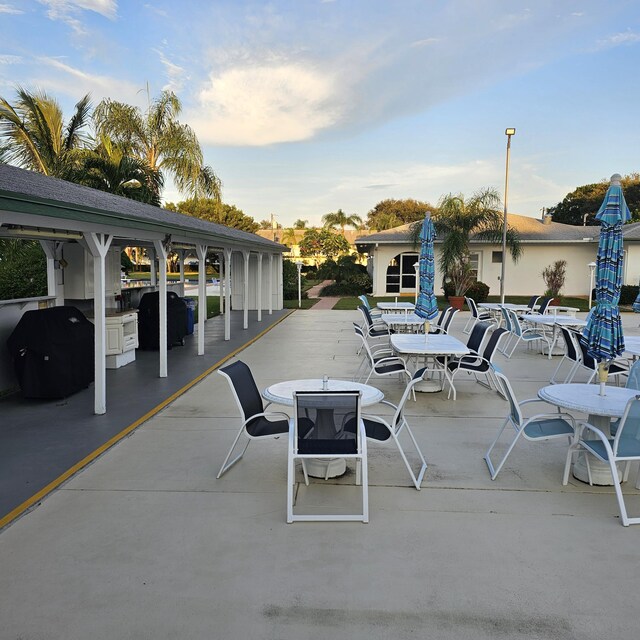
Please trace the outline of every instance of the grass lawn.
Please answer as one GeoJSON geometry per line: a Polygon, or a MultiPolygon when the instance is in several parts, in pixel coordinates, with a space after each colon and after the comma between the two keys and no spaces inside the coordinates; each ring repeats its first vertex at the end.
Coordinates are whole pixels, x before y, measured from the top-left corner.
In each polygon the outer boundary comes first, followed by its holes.
{"type": "MultiPolygon", "coordinates": [[[[211,318],[216,316],[220,314],[220,301],[219,296],[207,296],[207,318],[211,318]]],[[[198,318],[198,310],[196,306],[195,315],[195,321],[197,324],[198,318]]]]}

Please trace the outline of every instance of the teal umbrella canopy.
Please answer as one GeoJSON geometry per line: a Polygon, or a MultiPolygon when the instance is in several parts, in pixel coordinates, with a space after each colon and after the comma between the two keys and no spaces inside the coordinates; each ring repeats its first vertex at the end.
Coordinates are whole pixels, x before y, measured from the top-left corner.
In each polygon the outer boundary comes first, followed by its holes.
{"type": "Polygon", "coordinates": [[[623,252],[622,225],[631,218],[620,184],[621,175],[615,173],[611,179],[611,183],[596,217],[602,223],[596,263],[595,283],[596,287],[596,304],[583,334],[583,338],[586,342],[588,351],[599,362],[609,361],[621,355],[624,350],[624,339],[618,306],[623,279],[623,252]]]}
{"type": "Polygon", "coordinates": [[[420,237],[421,242],[419,262],[419,293],[415,309],[415,313],[426,320],[430,320],[436,317],[438,313],[437,301],[434,292],[435,271],[434,250],[435,228],[428,213],[423,222],[420,237]]]}

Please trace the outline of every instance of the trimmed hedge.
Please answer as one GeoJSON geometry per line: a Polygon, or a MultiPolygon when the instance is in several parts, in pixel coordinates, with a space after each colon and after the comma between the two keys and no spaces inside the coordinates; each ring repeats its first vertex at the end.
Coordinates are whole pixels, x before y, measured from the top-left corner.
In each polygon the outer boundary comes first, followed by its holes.
{"type": "MultiPolygon", "coordinates": [[[[486,301],[489,295],[490,289],[488,285],[480,281],[475,281],[464,295],[471,298],[477,303],[481,303],[486,301]]],[[[454,285],[450,282],[445,282],[442,288],[444,292],[445,297],[448,298],[455,295],[454,285]]]]}

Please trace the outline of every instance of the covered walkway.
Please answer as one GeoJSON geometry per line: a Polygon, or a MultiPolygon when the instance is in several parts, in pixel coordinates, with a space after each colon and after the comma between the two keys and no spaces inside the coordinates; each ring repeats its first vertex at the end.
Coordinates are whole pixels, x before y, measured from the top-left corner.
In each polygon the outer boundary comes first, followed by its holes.
{"type": "Polygon", "coordinates": [[[253,311],[249,330],[242,330],[243,311],[231,312],[232,339],[224,341],[224,319],[220,315],[205,322],[205,355],[197,357],[197,335],[186,336],[184,347],[175,346],[168,353],[171,376],[159,379],[157,369],[158,351],[137,351],[136,360],[124,367],[107,370],[107,396],[110,411],[100,416],[93,413],[93,391],[91,387],[62,400],[25,400],[19,395],[10,396],[0,401],[0,527],[34,504],[61,482],[180,395],[214,367],[288,315],[290,311],[284,310],[265,315],[259,324],[253,311]]]}

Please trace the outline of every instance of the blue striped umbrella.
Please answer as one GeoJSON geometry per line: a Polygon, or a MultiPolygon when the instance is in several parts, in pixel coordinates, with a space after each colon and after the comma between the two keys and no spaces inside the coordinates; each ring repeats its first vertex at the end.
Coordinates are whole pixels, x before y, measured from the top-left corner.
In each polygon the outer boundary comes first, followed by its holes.
{"type": "Polygon", "coordinates": [[[435,271],[434,258],[434,248],[435,230],[429,214],[427,214],[422,225],[420,236],[421,244],[419,262],[419,293],[416,304],[415,313],[426,320],[430,320],[436,317],[438,313],[437,301],[434,292],[435,271]]]}
{"type": "Polygon", "coordinates": [[[623,253],[622,224],[630,219],[630,212],[624,198],[620,184],[621,175],[614,174],[602,204],[596,215],[601,224],[601,230],[596,265],[596,304],[583,334],[589,352],[599,363],[605,363],[621,355],[625,346],[618,306],[623,278],[623,253]]]}

